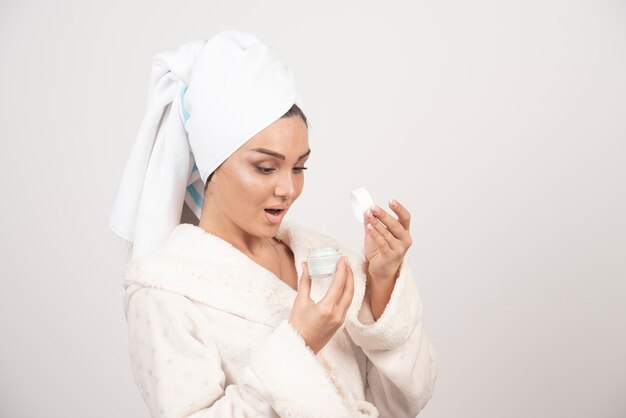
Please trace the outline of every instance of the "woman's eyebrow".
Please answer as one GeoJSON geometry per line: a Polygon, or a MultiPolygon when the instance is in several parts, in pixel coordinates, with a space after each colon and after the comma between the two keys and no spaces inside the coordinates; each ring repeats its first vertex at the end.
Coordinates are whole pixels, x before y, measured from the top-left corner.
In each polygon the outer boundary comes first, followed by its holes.
{"type": "MultiPolygon", "coordinates": [[[[268,155],[281,160],[285,160],[286,158],[285,156],[277,152],[262,148],[256,148],[249,151],[253,151],[258,152],[268,155]]],[[[298,159],[298,161],[308,156],[311,152],[310,148],[306,153],[302,154],[298,159]]]]}

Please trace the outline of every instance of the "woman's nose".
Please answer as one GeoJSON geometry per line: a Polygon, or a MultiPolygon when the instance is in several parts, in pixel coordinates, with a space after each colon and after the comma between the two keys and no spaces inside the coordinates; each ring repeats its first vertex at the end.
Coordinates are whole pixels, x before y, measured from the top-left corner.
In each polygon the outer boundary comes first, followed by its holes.
{"type": "Polygon", "coordinates": [[[294,194],[295,190],[294,180],[291,172],[287,172],[279,176],[279,179],[275,189],[275,195],[279,196],[290,197],[294,194]]]}

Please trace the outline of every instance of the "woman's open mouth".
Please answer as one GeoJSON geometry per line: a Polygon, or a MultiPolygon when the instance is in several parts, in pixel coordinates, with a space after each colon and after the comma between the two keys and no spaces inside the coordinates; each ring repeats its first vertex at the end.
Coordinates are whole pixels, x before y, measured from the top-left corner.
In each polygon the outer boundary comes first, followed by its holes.
{"type": "Polygon", "coordinates": [[[286,209],[271,208],[267,208],[265,209],[266,217],[271,223],[279,223],[282,219],[285,213],[286,213],[286,209]]]}

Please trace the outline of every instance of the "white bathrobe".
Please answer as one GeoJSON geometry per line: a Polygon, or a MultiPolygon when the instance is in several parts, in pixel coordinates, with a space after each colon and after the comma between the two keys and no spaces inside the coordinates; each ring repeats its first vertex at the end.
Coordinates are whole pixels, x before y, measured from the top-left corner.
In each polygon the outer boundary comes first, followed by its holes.
{"type": "MultiPolygon", "coordinates": [[[[362,262],[334,240],[294,223],[283,222],[277,236],[292,249],[299,278],[309,247],[336,245],[347,255],[354,272],[355,293],[344,324],[316,356],[288,321],[296,293],[291,287],[227,242],[192,224],[179,224],[164,245],[155,253],[139,258],[128,264],[125,273],[125,312],[128,323],[130,353],[135,381],[153,417],[242,417],[371,417],[392,418],[415,417],[431,397],[437,370],[435,355],[422,329],[419,293],[408,266],[403,263],[389,303],[377,322],[372,316],[368,302],[364,303],[365,279],[362,262]]],[[[317,302],[324,296],[331,280],[312,278],[311,298],[317,302]]]]}

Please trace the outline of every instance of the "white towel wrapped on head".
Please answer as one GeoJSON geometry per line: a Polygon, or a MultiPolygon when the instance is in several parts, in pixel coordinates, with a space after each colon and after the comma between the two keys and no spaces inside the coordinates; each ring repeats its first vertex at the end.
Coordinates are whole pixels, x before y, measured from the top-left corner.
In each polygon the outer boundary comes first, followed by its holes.
{"type": "Polygon", "coordinates": [[[184,201],[199,219],[202,207],[204,184],[211,173],[249,139],[284,115],[297,100],[293,75],[289,67],[279,60],[272,51],[252,34],[238,31],[223,31],[206,41],[196,41],[185,44],[175,50],[157,55],[153,61],[146,112],[136,140],[131,150],[113,206],[109,226],[116,234],[133,243],[132,259],[150,253],[161,245],[179,223],[184,201]]]}

